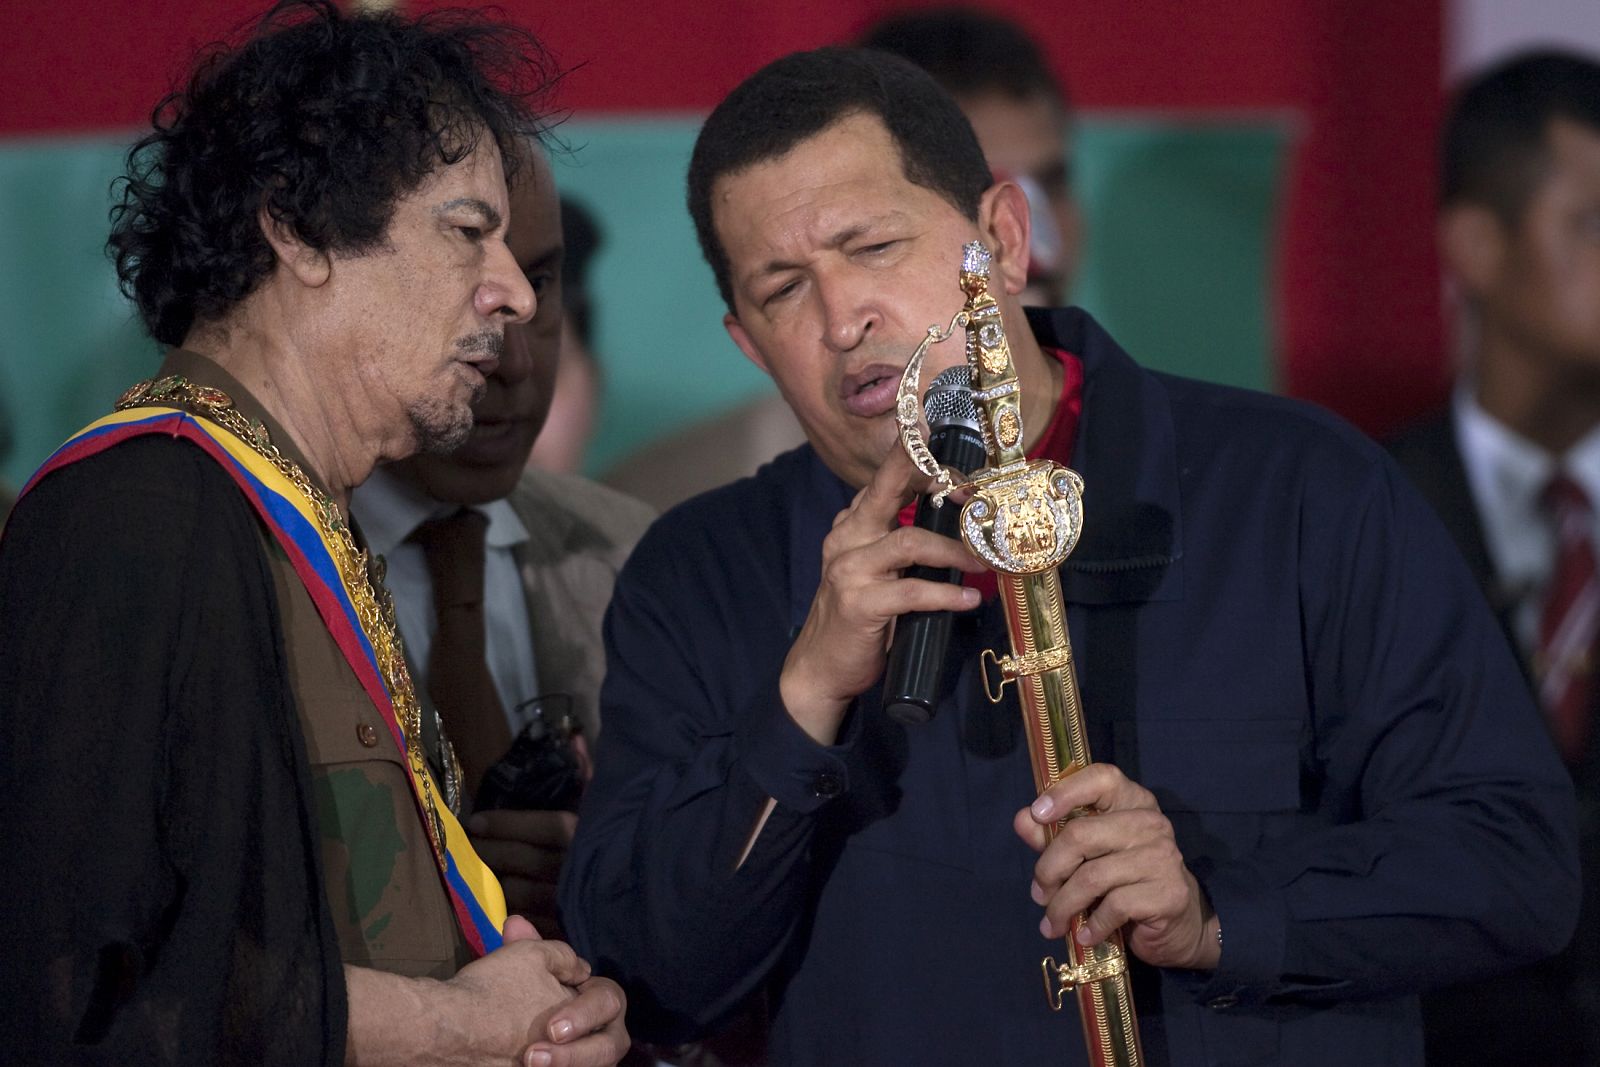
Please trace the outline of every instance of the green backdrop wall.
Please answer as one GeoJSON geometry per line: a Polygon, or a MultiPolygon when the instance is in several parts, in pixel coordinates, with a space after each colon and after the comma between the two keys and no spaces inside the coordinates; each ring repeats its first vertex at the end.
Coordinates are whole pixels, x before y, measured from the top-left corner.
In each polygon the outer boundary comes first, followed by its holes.
{"type": "MultiPolygon", "coordinates": [[[[1142,363],[1258,389],[1268,387],[1275,318],[1268,279],[1289,123],[1267,115],[1186,123],[1121,114],[1087,117],[1081,125],[1076,165],[1090,233],[1077,296],[1142,363]]],[[[555,164],[558,184],[597,213],[607,234],[595,267],[597,343],[608,377],[600,430],[588,464],[593,471],[666,430],[718,411],[771,387],[737,351],[721,329],[721,308],[709,271],[700,260],[682,200],[682,180],[698,118],[570,123],[561,132],[573,151],[555,164]]],[[[158,356],[120,295],[103,249],[111,180],[120,172],[125,136],[11,140],[0,145],[0,400],[13,444],[0,466],[0,478],[19,485],[65,435],[102,413],[125,387],[153,369],[158,356]]]]}

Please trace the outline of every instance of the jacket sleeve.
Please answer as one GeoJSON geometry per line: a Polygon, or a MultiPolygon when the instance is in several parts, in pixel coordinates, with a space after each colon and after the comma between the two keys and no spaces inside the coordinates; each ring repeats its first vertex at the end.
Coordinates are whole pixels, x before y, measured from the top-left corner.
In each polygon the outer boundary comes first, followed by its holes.
{"type": "Polygon", "coordinates": [[[1222,962],[1212,976],[1189,978],[1196,995],[1218,1007],[1238,1002],[1326,1001],[1407,994],[1504,970],[1553,954],[1567,942],[1576,922],[1579,886],[1573,792],[1502,632],[1439,521],[1386,457],[1377,459],[1341,493],[1306,494],[1300,510],[1300,621],[1311,716],[1302,769],[1301,826],[1245,855],[1199,873],[1223,926],[1222,962]]]}
{"type": "Polygon", "coordinates": [[[789,644],[786,590],[758,533],[739,533],[737,546],[695,553],[705,535],[664,534],[659,527],[644,539],[620,577],[604,629],[608,658],[595,777],[587,792],[561,886],[562,919],[575,947],[602,972],[622,981],[630,997],[630,1029],[647,1040],[684,1041],[706,1032],[758,987],[793,939],[814,895],[812,844],[817,813],[849,787],[844,758],[853,740],[849,726],[837,747],[816,745],[789,717],[778,696],[778,675],[789,644]],[[777,802],[745,861],[738,861],[769,798],[777,802]]]}

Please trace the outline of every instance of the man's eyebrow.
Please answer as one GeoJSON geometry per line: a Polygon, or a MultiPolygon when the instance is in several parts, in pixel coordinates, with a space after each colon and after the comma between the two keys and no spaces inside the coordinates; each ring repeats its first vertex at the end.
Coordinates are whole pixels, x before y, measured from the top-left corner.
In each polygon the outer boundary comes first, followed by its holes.
{"type": "Polygon", "coordinates": [[[463,197],[450,200],[433,209],[436,216],[455,210],[464,208],[477,213],[482,217],[489,228],[498,228],[502,222],[501,214],[491,205],[481,199],[470,197],[463,197]]]}
{"type": "MultiPolygon", "coordinates": [[[[836,249],[864,235],[879,225],[896,221],[901,217],[900,212],[891,212],[869,219],[835,232],[824,241],[823,248],[836,249]]],[[[747,280],[752,280],[798,267],[798,263],[780,259],[773,259],[761,265],[749,274],[747,280]]]]}

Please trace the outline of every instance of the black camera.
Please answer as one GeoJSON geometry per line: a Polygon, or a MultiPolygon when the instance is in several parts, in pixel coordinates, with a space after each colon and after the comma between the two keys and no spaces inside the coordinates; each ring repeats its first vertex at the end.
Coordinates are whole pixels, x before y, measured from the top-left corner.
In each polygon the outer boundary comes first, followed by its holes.
{"type": "Polygon", "coordinates": [[[504,757],[485,772],[474,802],[474,809],[559,810],[577,811],[583,788],[583,775],[571,741],[581,730],[570,694],[552,694],[536,697],[516,707],[529,717],[504,757]]]}

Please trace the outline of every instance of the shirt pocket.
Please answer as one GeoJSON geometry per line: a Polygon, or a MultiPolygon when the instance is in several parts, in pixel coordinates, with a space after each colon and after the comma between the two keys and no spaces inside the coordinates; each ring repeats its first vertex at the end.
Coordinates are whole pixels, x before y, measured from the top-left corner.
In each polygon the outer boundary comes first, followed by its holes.
{"type": "Polygon", "coordinates": [[[332,694],[307,732],[325,886],[344,961],[404,975],[446,977],[454,973],[460,960],[455,920],[398,751],[387,726],[368,701],[340,700],[332,694]]]}

